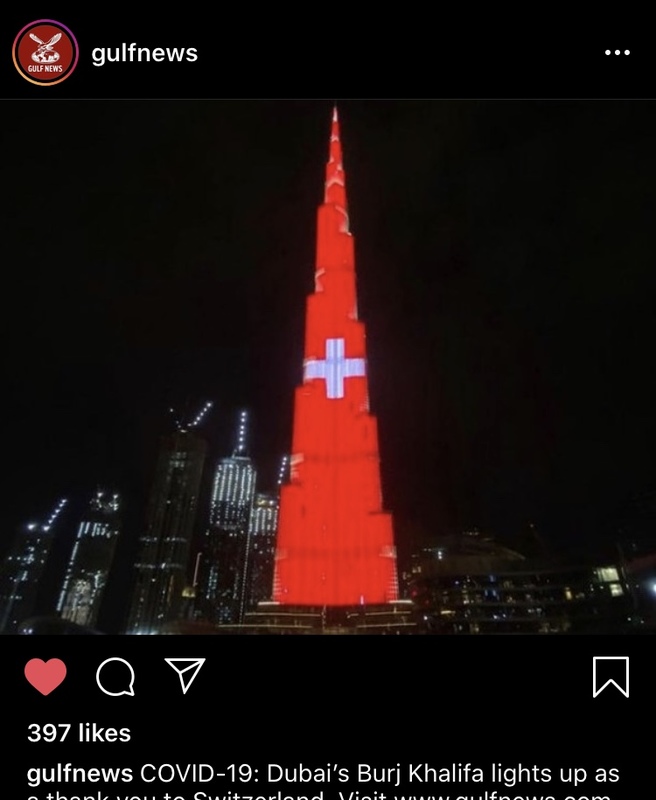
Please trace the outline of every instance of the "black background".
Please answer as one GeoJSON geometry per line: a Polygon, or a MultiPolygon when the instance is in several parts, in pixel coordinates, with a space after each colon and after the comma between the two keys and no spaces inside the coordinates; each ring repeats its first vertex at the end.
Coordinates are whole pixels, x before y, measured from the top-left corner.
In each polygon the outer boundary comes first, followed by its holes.
{"type": "MultiPolygon", "coordinates": [[[[648,637],[560,638],[321,637],[113,638],[5,638],[0,671],[6,702],[19,711],[3,714],[5,778],[17,798],[46,792],[26,789],[26,766],[70,762],[80,765],[199,762],[309,764],[369,762],[381,766],[408,760],[449,765],[450,761],[515,764],[619,766],[623,777],[618,787],[593,792],[620,800],[651,795],[654,785],[652,769],[637,753],[647,744],[653,717],[653,654],[648,637]],[[130,745],[28,745],[26,727],[30,722],[82,722],[132,728],[130,745]],[[631,655],[631,697],[592,696],[592,656],[631,655]],[[93,683],[96,665],[112,655],[131,659],[137,674],[135,698],[105,698],[93,683]],[[62,658],[68,665],[68,679],[48,697],[42,697],[23,679],[23,665],[32,658],[62,658]],[[162,659],[188,656],[208,658],[189,694],[182,697],[177,677],[162,659]]],[[[494,29],[484,20],[452,21],[440,10],[440,25],[416,17],[403,22],[376,9],[357,32],[344,9],[325,7],[321,24],[301,18],[290,36],[278,9],[268,9],[279,25],[256,15],[249,25],[226,18],[216,27],[204,17],[138,20],[114,12],[102,19],[76,16],[51,8],[4,18],[0,90],[5,97],[127,97],[290,96],[651,97],[653,50],[636,44],[637,20],[628,38],[614,16],[604,34],[571,32],[571,21],[537,9],[530,19],[496,19],[494,29]],[[41,17],[61,19],[83,44],[77,73],[57,88],[32,87],[15,72],[10,57],[11,41],[21,26],[41,17]],[[203,57],[195,64],[138,71],[113,65],[96,70],[84,59],[88,46],[112,45],[125,40],[148,46],[196,46],[203,57]],[[603,56],[620,35],[631,57],[603,56]]],[[[105,794],[133,795],[137,786],[105,794]]],[[[73,784],[57,788],[64,794],[75,795],[73,784]]],[[[301,795],[302,784],[288,790],[301,795]]]]}
{"type": "MultiPolygon", "coordinates": [[[[614,559],[618,532],[641,496],[653,497],[656,386],[650,366],[656,330],[649,300],[656,290],[651,260],[655,244],[648,203],[656,172],[652,143],[656,130],[656,103],[628,99],[651,95],[651,53],[614,19],[606,31],[577,32],[554,15],[536,22],[496,19],[501,28],[458,23],[440,9],[437,21],[375,14],[364,31],[332,7],[315,26],[271,8],[276,25],[257,15],[247,25],[231,17],[215,23],[192,11],[143,19],[117,12],[91,18],[57,8],[31,17],[55,17],[71,28],[80,43],[80,64],[68,80],[51,88],[29,85],[10,64],[11,42],[30,16],[7,18],[1,86],[9,102],[0,139],[9,190],[0,201],[6,220],[6,309],[0,330],[7,346],[8,407],[5,446],[11,458],[0,558],[24,523],[44,519],[62,496],[72,511],[56,528],[62,564],[82,506],[99,485],[121,494],[125,515],[117,564],[132,566],[160,435],[168,427],[168,407],[199,409],[208,398],[216,402],[201,431],[211,443],[207,464],[231,451],[237,407],[252,409],[258,489],[271,487],[282,453],[289,451],[293,389],[299,380],[305,296],[311,291],[315,225],[332,100],[339,103],[358,272],[359,307],[367,327],[372,411],[379,420],[383,500],[393,515],[400,560],[438,533],[478,529],[522,551],[517,542],[533,526],[550,547],[614,559]],[[196,48],[200,58],[193,64],[91,64],[91,50],[125,43],[196,48]],[[605,56],[607,47],[630,48],[631,55],[605,56]]],[[[109,589],[114,609],[129,577],[127,567],[109,589]]],[[[119,614],[104,630],[119,630],[119,614]]]]}
{"type": "MultiPolygon", "coordinates": [[[[82,649],[77,641],[15,637],[2,662],[2,686],[21,710],[9,725],[12,752],[22,754],[5,769],[11,772],[12,785],[25,786],[23,769],[68,762],[78,766],[138,766],[144,763],[212,763],[219,772],[229,763],[248,763],[264,772],[266,763],[319,767],[326,764],[392,766],[399,762],[447,766],[458,762],[487,767],[492,761],[508,766],[619,768],[621,783],[602,786],[580,785],[574,796],[605,795],[621,800],[643,795],[654,782],[645,756],[653,707],[653,654],[648,651],[649,637],[235,637],[86,638],[82,649]],[[28,723],[82,721],[115,728],[130,727],[132,738],[128,744],[74,744],[75,725],[65,744],[27,744],[28,723]],[[630,656],[630,698],[611,688],[592,698],[592,657],[601,655],[630,656]],[[134,697],[107,697],[95,686],[95,670],[104,659],[118,656],[130,661],[135,671],[134,697]],[[69,671],[63,684],[44,698],[23,677],[23,665],[32,658],[63,658],[69,671]],[[177,674],[163,661],[168,657],[203,657],[207,659],[186,695],[182,695],[177,674]]],[[[108,795],[161,794],[135,782],[104,791],[108,795]]],[[[503,794],[550,793],[549,786],[519,784],[503,794]]],[[[454,787],[413,784],[410,792],[456,794],[454,787]]],[[[268,788],[302,795],[304,786],[279,783],[268,788]]],[[[218,794],[228,789],[228,780],[208,785],[218,794]]],[[[330,784],[323,797],[336,797],[341,785],[330,784]]],[[[188,787],[171,785],[187,798],[194,796],[188,787]]],[[[463,794],[476,794],[481,784],[471,784],[463,794]]],[[[73,796],[74,783],[58,789],[73,796]]],[[[367,786],[347,786],[367,794],[367,786]]],[[[556,798],[569,794],[554,788],[556,798]]],[[[265,790],[262,782],[250,789],[265,790]]]]}
{"type": "Polygon", "coordinates": [[[127,13],[112,6],[112,13],[92,15],[59,7],[42,7],[5,17],[3,27],[4,68],[0,84],[5,96],[30,97],[56,93],[58,97],[450,97],[604,97],[648,97],[652,95],[653,46],[637,19],[625,26],[615,12],[610,19],[585,20],[582,24],[549,10],[535,16],[504,16],[495,7],[472,17],[464,7],[458,15],[455,8],[393,15],[380,10],[357,19],[343,8],[328,6],[316,17],[273,5],[254,14],[247,8],[234,8],[217,20],[209,19],[204,11],[184,6],[171,15],[127,13]],[[80,59],[74,75],[56,87],[34,87],[19,76],[11,64],[11,44],[20,29],[37,19],[55,19],[72,30],[80,46],[80,59]],[[96,47],[112,47],[133,41],[142,47],[196,47],[200,58],[194,63],[133,65],[113,64],[98,68],[92,65],[91,50],[96,47]],[[606,49],[630,49],[630,56],[605,56],[606,49]]]}

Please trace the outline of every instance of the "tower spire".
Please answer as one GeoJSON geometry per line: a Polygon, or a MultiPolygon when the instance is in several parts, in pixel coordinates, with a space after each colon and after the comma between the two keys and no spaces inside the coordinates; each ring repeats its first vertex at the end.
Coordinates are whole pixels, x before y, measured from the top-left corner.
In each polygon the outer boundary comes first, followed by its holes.
{"type": "Polygon", "coordinates": [[[348,223],[347,204],[341,140],[340,135],[340,128],[337,107],[336,104],[333,108],[329,149],[329,158],[326,168],[326,173],[324,197],[324,203],[336,207],[345,219],[345,226],[341,229],[348,232],[348,223]]]}
{"type": "Polygon", "coordinates": [[[247,433],[248,413],[246,410],[242,410],[239,415],[239,419],[237,437],[237,441],[235,449],[233,452],[233,456],[245,456],[247,452],[247,433]]]}

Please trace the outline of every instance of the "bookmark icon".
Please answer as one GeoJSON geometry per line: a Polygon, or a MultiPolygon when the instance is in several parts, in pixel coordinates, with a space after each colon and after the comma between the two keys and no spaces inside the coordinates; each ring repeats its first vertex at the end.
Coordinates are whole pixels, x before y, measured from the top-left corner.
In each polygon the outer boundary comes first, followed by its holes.
{"type": "Polygon", "coordinates": [[[629,698],[629,657],[623,656],[595,656],[593,659],[593,698],[598,697],[606,688],[613,687],[617,689],[624,697],[629,698]]]}
{"type": "Polygon", "coordinates": [[[191,685],[197,676],[206,659],[204,658],[165,658],[166,663],[174,669],[179,677],[183,694],[186,694],[191,685]]]}

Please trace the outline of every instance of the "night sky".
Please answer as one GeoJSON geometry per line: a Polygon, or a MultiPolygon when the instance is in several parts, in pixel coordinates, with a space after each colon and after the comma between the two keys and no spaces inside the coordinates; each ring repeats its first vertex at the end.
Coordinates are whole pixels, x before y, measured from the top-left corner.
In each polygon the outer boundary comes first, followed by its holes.
{"type": "MultiPolygon", "coordinates": [[[[618,516],[633,495],[654,490],[656,439],[654,207],[656,102],[633,100],[339,100],[351,226],[355,238],[360,317],[367,324],[371,409],[378,416],[385,506],[395,514],[398,542],[406,550],[437,535],[474,527],[508,541],[533,523],[547,543],[583,549],[614,537],[618,516]]],[[[251,446],[266,489],[273,484],[280,455],[290,449],[293,389],[301,380],[305,296],[313,290],[316,210],[322,196],[332,100],[6,101],[2,132],[5,391],[4,550],[20,523],[45,516],[61,496],[86,498],[99,483],[122,491],[135,526],[153,473],[158,436],[168,430],[170,405],[193,414],[209,399],[216,404],[202,429],[210,440],[212,460],[230,453],[238,408],[252,410],[251,446]]]]}

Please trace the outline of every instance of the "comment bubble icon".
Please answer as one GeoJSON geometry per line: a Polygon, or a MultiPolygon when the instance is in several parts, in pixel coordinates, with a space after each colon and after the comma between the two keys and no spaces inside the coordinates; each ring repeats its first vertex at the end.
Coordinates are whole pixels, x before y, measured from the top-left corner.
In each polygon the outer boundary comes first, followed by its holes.
{"type": "Polygon", "coordinates": [[[103,661],[98,667],[96,673],[96,682],[100,690],[106,695],[115,697],[124,696],[134,696],[134,690],[135,674],[132,665],[127,661],[119,657],[112,657],[103,661]]]}

